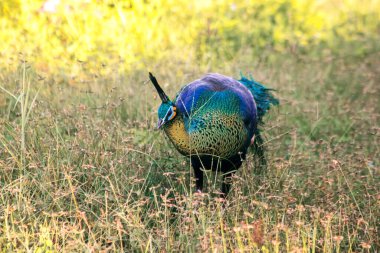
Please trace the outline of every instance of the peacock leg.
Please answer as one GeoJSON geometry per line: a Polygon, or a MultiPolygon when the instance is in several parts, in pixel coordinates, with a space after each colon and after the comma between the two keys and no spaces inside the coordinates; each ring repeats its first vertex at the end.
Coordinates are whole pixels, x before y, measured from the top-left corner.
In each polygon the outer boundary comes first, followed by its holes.
{"type": "Polygon", "coordinates": [[[264,175],[266,171],[267,163],[265,156],[264,141],[259,131],[257,131],[252,139],[253,147],[254,152],[256,157],[255,161],[255,165],[254,172],[256,175],[264,175]]]}
{"type": "Polygon", "coordinates": [[[222,193],[222,197],[226,198],[230,190],[232,183],[232,178],[234,174],[234,172],[230,172],[223,175],[223,180],[221,188],[222,193]]]}
{"type": "Polygon", "coordinates": [[[199,167],[197,168],[194,167],[194,172],[196,180],[196,190],[200,192],[202,192],[203,188],[203,172],[199,167]]]}
{"type": "Polygon", "coordinates": [[[196,190],[200,192],[202,192],[203,188],[203,174],[202,165],[200,161],[198,156],[195,156],[191,157],[191,164],[194,170],[194,174],[196,181],[196,190]]]}

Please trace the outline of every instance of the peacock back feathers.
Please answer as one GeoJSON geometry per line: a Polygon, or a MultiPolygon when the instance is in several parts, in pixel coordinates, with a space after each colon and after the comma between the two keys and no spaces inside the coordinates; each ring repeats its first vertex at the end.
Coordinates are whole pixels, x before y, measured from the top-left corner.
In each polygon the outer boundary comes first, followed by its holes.
{"type": "MultiPolygon", "coordinates": [[[[200,79],[195,81],[187,85],[181,89],[174,102],[179,112],[181,112],[184,129],[188,135],[190,146],[188,150],[182,150],[182,153],[212,154],[222,157],[229,157],[239,152],[244,152],[249,145],[251,137],[256,127],[256,110],[253,97],[245,86],[233,79],[219,74],[209,74],[200,79]]],[[[176,145],[177,136],[182,135],[176,129],[175,133],[170,127],[165,129],[167,134],[174,139],[173,143],[176,145]]]]}

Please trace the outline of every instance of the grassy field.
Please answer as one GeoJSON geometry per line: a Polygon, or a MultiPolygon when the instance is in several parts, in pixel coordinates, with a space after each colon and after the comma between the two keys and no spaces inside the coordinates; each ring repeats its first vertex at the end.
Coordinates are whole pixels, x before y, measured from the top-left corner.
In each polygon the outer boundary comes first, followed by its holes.
{"type": "MultiPolygon", "coordinates": [[[[179,251],[218,251],[309,252],[375,252],[378,248],[379,188],[379,58],[379,51],[373,51],[363,56],[349,56],[349,49],[346,55],[311,59],[289,54],[281,56],[274,62],[252,60],[243,56],[235,60],[239,66],[229,63],[218,71],[236,76],[239,69],[252,69],[257,79],[276,89],[276,94],[281,100],[281,106],[272,110],[266,120],[265,131],[269,164],[266,176],[258,179],[254,174],[254,159],[250,155],[238,174],[224,210],[219,199],[214,198],[215,177],[209,173],[207,192],[201,195],[193,195],[190,163],[178,154],[162,133],[155,130],[156,110],[159,102],[145,72],[129,76],[97,77],[82,83],[80,88],[56,80],[40,79],[26,63],[20,63],[18,72],[2,77],[3,83],[16,85],[13,95],[8,94],[6,106],[2,106],[0,180],[1,184],[0,243],[2,251],[75,251],[126,250],[160,252],[179,251]]],[[[183,74],[170,73],[164,66],[157,66],[154,73],[167,85],[168,93],[174,95],[180,86],[204,73],[184,66],[183,74]]]]}
{"type": "Polygon", "coordinates": [[[378,40],[364,36],[349,42],[336,40],[335,48],[323,43],[306,48],[286,46],[282,49],[267,47],[258,52],[249,45],[243,45],[226,57],[220,57],[220,51],[211,51],[203,59],[175,57],[179,50],[143,67],[121,72],[116,65],[70,59],[63,61],[76,73],[48,70],[43,71],[23,53],[17,54],[3,62],[0,69],[0,232],[0,252],[270,252],[378,252],[380,248],[379,238],[380,182],[379,166],[380,158],[380,48],[378,40]],[[255,159],[251,154],[235,177],[233,188],[225,203],[214,194],[219,188],[217,177],[211,173],[207,174],[207,188],[203,194],[194,194],[194,183],[189,161],[175,150],[163,133],[155,129],[157,119],[156,112],[160,101],[148,79],[147,71],[153,72],[169,95],[173,97],[181,86],[209,72],[218,72],[238,78],[240,73],[251,74],[259,81],[276,90],[275,94],[280,100],[280,106],[271,110],[265,120],[264,132],[269,164],[265,175],[257,176],[254,172],[255,159]]]}

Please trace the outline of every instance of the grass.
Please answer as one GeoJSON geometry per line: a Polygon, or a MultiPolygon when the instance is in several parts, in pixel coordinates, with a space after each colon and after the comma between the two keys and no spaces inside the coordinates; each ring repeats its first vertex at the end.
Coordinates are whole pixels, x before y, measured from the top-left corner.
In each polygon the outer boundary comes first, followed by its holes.
{"type": "Polygon", "coordinates": [[[379,81],[379,51],[376,45],[357,55],[350,47],[342,47],[338,54],[319,50],[305,54],[287,53],[279,55],[272,51],[264,51],[261,59],[254,60],[242,52],[216,69],[182,62],[158,63],[153,71],[171,96],[184,84],[211,70],[238,77],[239,71],[252,72],[256,79],[275,89],[281,103],[280,107],[272,109],[266,118],[265,133],[269,165],[265,177],[254,176],[254,159],[251,154],[235,177],[233,189],[226,204],[213,193],[219,187],[213,174],[208,173],[208,186],[205,193],[195,195],[188,158],[181,157],[162,133],[154,129],[159,101],[152,86],[147,81],[147,71],[135,71],[127,75],[118,74],[95,76],[86,71],[85,62],[72,62],[82,69],[79,77],[46,76],[41,78],[26,61],[12,63],[19,66],[19,71],[0,74],[0,85],[5,92],[1,94],[0,167],[0,252],[68,252],[73,251],[184,252],[375,252],[379,250],[378,230],[379,208],[379,81]],[[181,69],[181,74],[170,69],[181,69]]]}

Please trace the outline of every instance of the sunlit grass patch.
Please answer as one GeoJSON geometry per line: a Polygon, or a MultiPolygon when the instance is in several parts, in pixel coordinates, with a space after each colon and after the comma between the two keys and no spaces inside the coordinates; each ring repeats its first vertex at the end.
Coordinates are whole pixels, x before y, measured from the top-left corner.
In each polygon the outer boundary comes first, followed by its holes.
{"type": "Polygon", "coordinates": [[[141,1],[44,1],[9,0],[0,2],[0,26],[2,30],[0,37],[0,54],[3,63],[1,68],[12,69],[12,64],[20,53],[29,59],[37,70],[45,74],[51,73],[60,74],[61,78],[66,76],[81,79],[83,68],[95,75],[112,75],[112,70],[117,70],[119,74],[154,67],[159,63],[172,64],[191,64],[195,62],[203,66],[223,67],[223,62],[232,60],[242,51],[252,57],[260,57],[265,50],[269,48],[281,53],[290,48],[295,51],[309,53],[314,46],[328,47],[338,54],[344,43],[362,43],[353,50],[358,55],[366,52],[367,39],[377,39],[380,20],[379,0],[351,1],[303,1],[277,0],[232,2],[226,1],[182,1],[156,0],[147,2],[141,1]],[[48,2],[54,2],[54,8],[48,10],[43,7],[48,2]],[[73,64],[76,61],[85,64],[73,64]]]}

